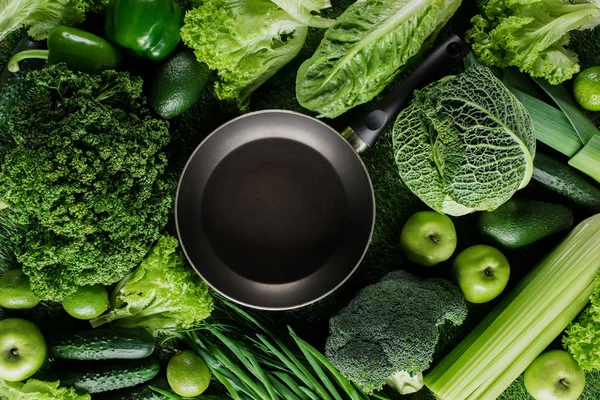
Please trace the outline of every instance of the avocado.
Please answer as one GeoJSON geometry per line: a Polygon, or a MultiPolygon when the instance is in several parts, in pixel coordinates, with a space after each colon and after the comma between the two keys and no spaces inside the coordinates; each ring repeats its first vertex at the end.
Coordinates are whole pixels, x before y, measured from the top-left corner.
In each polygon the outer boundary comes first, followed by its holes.
{"type": "Polygon", "coordinates": [[[157,71],[152,80],[149,92],[149,102],[151,106],[158,115],[166,120],[182,114],[194,105],[200,98],[211,76],[211,72],[206,64],[198,62],[192,50],[185,49],[178,52],[163,64],[157,71]]]}
{"type": "Polygon", "coordinates": [[[549,203],[527,199],[512,198],[494,211],[480,213],[478,220],[478,226],[482,235],[496,244],[509,249],[520,248],[553,234],[567,229],[573,225],[573,212],[563,205],[549,203]]]}

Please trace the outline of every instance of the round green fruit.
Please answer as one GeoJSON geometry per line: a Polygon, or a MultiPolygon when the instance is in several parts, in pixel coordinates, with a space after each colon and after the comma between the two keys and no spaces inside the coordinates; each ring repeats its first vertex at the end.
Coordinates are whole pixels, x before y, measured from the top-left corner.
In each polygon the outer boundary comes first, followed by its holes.
{"type": "Polygon", "coordinates": [[[448,216],[432,211],[422,211],[414,214],[409,218],[402,229],[400,236],[400,244],[403,254],[411,261],[419,265],[430,266],[440,263],[450,258],[456,249],[457,241],[456,231],[453,222],[448,216]]]}
{"type": "Polygon", "coordinates": [[[8,381],[21,381],[28,378],[38,371],[45,361],[47,349],[46,343],[42,334],[36,325],[29,321],[18,318],[8,318],[0,321],[0,379],[8,381]]]}
{"type": "Polygon", "coordinates": [[[10,270],[3,274],[0,280],[0,306],[9,309],[30,309],[36,306],[41,301],[31,290],[29,277],[20,270],[16,269],[17,270],[10,270]]]}
{"type": "Polygon", "coordinates": [[[543,353],[534,360],[526,370],[524,374],[524,383],[527,390],[532,397],[537,400],[577,400],[584,390],[586,380],[584,371],[567,351],[563,350],[551,350],[543,353]]]}
{"type": "Polygon", "coordinates": [[[578,104],[583,108],[590,111],[600,111],[600,66],[593,67],[590,67],[578,74],[573,83],[573,95],[578,104]]]}
{"type": "Polygon", "coordinates": [[[497,297],[504,289],[508,282],[510,274],[510,265],[506,258],[500,251],[493,247],[486,245],[475,245],[464,250],[454,259],[452,268],[454,276],[466,300],[472,303],[485,303],[497,297]]]}
{"type": "Polygon", "coordinates": [[[185,350],[171,358],[167,367],[167,378],[169,385],[174,392],[183,397],[194,397],[203,393],[209,385],[210,381],[210,371],[203,359],[191,350],[185,350]]]}
{"type": "Polygon", "coordinates": [[[109,308],[110,304],[108,292],[104,286],[97,284],[99,285],[87,286],[82,286],[74,293],[65,297],[62,303],[65,310],[68,314],[78,319],[87,320],[95,318],[101,315],[109,308]]]}

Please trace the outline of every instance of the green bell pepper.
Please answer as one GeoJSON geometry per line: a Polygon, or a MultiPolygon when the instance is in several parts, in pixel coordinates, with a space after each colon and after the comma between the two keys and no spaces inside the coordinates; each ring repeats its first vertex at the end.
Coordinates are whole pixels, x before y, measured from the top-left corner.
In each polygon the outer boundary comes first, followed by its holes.
{"type": "Polygon", "coordinates": [[[183,11],[179,5],[170,0],[111,0],[106,11],[105,34],[107,38],[125,48],[129,49],[135,54],[153,60],[162,60],[175,50],[180,39],[180,30],[183,23],[183,11]]]}
{"type": "Polygon", "coordinates": [[[42,59],[46,59],[50,65],[62,62],[66,63],[69,69],[83,72],[93,74],[99,73],[104,70],[112,69],[116,69],[119,65],[121,61],[121,55],[118,49],[104,39],[88,32],[75,28],[63,26],[57,26],[49,35],[47,41],[48,50],[25,50],[14,55],[9,62],[8,67],[9,71],[14,72],[19,71],[19,61],[32,58],[42,59]]]}

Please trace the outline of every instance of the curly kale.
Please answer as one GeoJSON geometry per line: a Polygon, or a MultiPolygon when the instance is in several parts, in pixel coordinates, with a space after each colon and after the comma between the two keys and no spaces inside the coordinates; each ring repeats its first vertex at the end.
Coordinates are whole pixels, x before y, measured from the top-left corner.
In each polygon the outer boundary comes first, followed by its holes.
{"type": "Polygon", "coordinates": [[[107,71],[98,76],[69,71],[63,63],[29,73],[28,78],[34,85],[30,101],[17,104],[7,125],[16,145],[3,159],[0,177],[0,192],[11,209],[20,215],[21,222],[27,227],[25,234],[17,238],[16,254],[36,293],[45,299],[58,300],[83,285],[115,283],[139,264],[167,222],[174,196],[176,180],[164,173],[168,162],[162,149],[171,141],[166,123],[152,117],[141,94],[142,80],[127,73],[107,71]]]}
{"type": "Polygon", "coordinates": [[[326,344],[326,356],[343,375],[368,394],[381,389],[386,383],[402,393],[410,393],[410,386],[417,391],[422,385],[417,379],[410,379],[418,376],[429,367],[440,335],[439,328],[448,321],[456,325],[462,324],[467,314],[467,305],[459,289],[447,280],[441,279],[430,279],[422,280],[404,271],[396,271],[388,274],[378,283],[368,286],[361,290],[349,304],[330,320],[330,335],[326,344]]]}

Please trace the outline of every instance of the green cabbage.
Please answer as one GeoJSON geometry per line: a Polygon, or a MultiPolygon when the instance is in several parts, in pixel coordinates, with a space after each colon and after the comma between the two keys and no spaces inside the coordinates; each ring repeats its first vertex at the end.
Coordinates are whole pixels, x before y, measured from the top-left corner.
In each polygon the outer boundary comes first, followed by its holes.
{"type": "Polygon", "coordinates": [[[461,0],[359,0],[348,8],[326,32],[324,38],[312,57],[303,63],[298,72],[296,86],[297,99],[302,106],[323,116],[333,118],[360,104],[370,101],[385,88],[405,65],[409,59],[419,53],[427,40],[432,39],[461,4],[461,0]]]}
{"type": "Polygon", "coordinates": [[[165,233],[154,246],[138,268],[119,282],[112,293],[111,306],[111,312],[90,321],[94,328],[110,322],[115,326],[128,328],[141,327],[155,334],[160,330],[177,329],[187,329],[195,326],[201,321],[209,316],[213,309],[213,303],[206,283],[199,278],[186,264],[177,239],[165,233]]]}
{"type": "Polygon", "coordinates": [[[572,3],[567,0],[488,0],[482,7],[483,12],[472,19],[473,28],[467,32],[467,40],[471,42],[473,51],[483,63],[500,67],[515,66],[534,77],[546,78],[551,84],[558,84],[571,78],[579,71],[577,55],[564,47],[569,43],[569,31],[588,29],[600,24],[600,9],[597,1],[572,3]]]}
{"type": "Polygon", "coordinates": [[[87,394],[80,395],[76,393],[75,389],[71,388],[59,387],[59,382],[46,382],[33,379],[29,379],[26,383],[18,382],[6,382],[0,379],[0,399],[7,400],[90,400],[91,396],[87,394]]]}
{"type": "Polygon", "coordinates": [[[409,188],[424,202],[434,210],[456,216],[463,215],[474,211],[493,210],[511,198],[515,191],[526,186],[532,175],[535,140],[531,118],[526,109],[487,67],[475,64],[458,76],[447,77],[416,92],[413,102],[398,117],[393,129],[394,152],[400,175],[409,188]]]}
{"type": "Polygon", "coordinates": [[[308,30],[307,25],[318,27],[326,26],[333,22],[311,14],[329,6],[328,0],[311,0],[307,1],[285,0],[214,0],[203,2],[200,6],[186,13],[184,26],[181,31],[182,41],[194,50],[198,61],[205,63],[212,69],[217,71],[219,79],[215,86],[215,95],[227,105],[235,105],[239,110],[248,111],[251,93],[296,56],[304,44],[308,30]]]}

